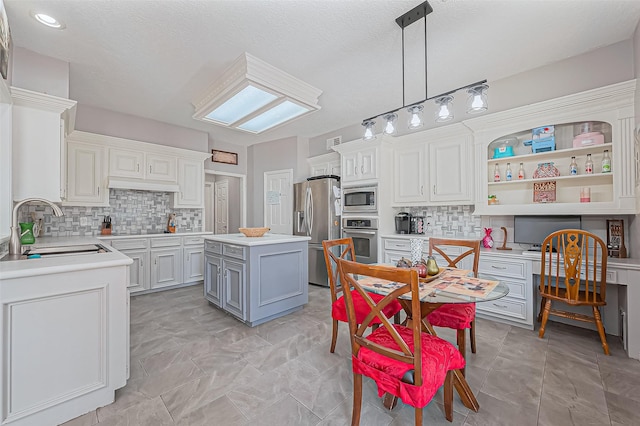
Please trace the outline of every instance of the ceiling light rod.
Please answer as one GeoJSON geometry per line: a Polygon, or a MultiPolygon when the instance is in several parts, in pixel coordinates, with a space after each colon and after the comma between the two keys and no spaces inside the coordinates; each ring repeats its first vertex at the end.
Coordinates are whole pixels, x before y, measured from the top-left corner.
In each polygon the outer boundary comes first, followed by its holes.
{"type": "Polygon", "coordinates": [[[404,105],[400,107],[371,117],[363,120],[363,124],[364,123],[378,117],[397,112],[405,108],[418,105],[434,99],[449,95],[461,90],[484,84],[488,81],[486,79],[468,85],[462,86],[453,90],[437,95],[433,96],[417,102],[412,103],[408,105],[404,105]]]}

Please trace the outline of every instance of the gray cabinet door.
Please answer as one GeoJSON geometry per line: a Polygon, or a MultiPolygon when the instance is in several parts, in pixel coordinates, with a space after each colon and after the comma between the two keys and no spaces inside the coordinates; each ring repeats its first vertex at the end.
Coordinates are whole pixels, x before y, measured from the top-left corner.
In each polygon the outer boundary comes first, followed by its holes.
{"type": "Polygon", "coordinates": [[[223,283],[222,308],[242,320],[246,320],[245,309],[245,293],[246,283],[245,266],[243,263],[231,261],[223,259],[223,283]]]}
{"type": "Polygon", "coordinates": [[[204,246],[200,247],[185,247],[183,255],[183,283],[189,283],[199,281],[203,279],[204,246]]]}
{"type": "Polygon", "coordinates": [[[151,270],[151,288],[165,287],[166,286],[181,284],[183,279],[182,265],[182,251],[181,247],[176,249],[171,249],[151,250],[152,265],[151,270]]]}
{"type": "Polygon", "coordinates": [[[216,306],[221,307],[221,286],[222,264],[222,258],[218,256],[214,256],[207,254],[205,256],[205,298],[216,306]]]}

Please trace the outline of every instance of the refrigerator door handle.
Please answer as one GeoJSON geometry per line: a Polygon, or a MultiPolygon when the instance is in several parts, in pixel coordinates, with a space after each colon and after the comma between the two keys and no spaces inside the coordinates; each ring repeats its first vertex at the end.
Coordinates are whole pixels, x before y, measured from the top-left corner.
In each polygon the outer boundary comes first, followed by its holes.
{"type": "Polygon", "coordinates": [[[307,231],[307,235],[310,236],[312,231],[313,225],[313,205],[311,188],[308,186],[306,196],[306,211],[305,218],[307,231]]]}

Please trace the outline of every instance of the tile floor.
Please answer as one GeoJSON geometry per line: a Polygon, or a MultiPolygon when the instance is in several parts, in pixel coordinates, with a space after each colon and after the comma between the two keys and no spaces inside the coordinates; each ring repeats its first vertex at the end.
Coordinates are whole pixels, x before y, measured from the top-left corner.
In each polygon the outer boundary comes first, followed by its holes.
{"type": "MultiPolygon", "coordinates": [[[[118,391],[114,403],[67,422],[64,426],[170,425],[350,425],[352,380],[346,324],[341,324],[336,354],[329,354],[331,332],[329,288],[310,286],[308,303],[303,310],[251,329],[210,306],[204,300],[201,285],[131,297],[131,377],[126,386],[118,391]]],[[[545,425],[640,425],[640,413],[634,407],[640,403],[640,362],[627,358],[618,339],[610,336],[611,357],[603,356],[597,333],[554,323],[550,325],[544,339],[539,339],[535,332],[478,318],[477,328],[478,352],[468,356],[467,378],[481,405],[479,413],[468,411],[455,395],[453,425],[545,425]]],[[[384,410],[377,397],[375,384],[366,378],[361,425],[413,425],[413,408],[400,403],[392,412],[384,410]]],[[[424,425],[450,425],[444,418],[441,391],[425,409],[424,425]]],[[[443,337],[453,342],[455,335],[450,330],[440,330],[443,337]]]]}

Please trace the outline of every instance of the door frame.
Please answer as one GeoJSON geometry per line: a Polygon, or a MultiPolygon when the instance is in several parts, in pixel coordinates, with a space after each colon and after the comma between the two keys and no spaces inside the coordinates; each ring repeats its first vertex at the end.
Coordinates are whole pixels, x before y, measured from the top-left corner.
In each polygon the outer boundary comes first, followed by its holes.
{"type": "MultiPolygon", "coordinates": [[[[224,172],[206,169],[205,171],[205,175],[209,174],[210,175],[228,176],[240,179],[240,201],[241,219],[241,223],[240,227],[246,227],[247,219],[247,202],[246,204],[247,190],[246,175],[242,174],[228,172],[224,172]]],[[[203,214],[203,219],[206,212],[206,208],[203,214]]],[[[205,221],[203,220],[203,229],[205,221]]]]}
{"type": "MultiPolygon", "coordinates": [[[[263,174],[263,194],[262,198],[263,208],[263,226],[266,226],[267,220],[267,207],[266,203],[267,185],[267,176],[273,174],[287,173],[289,177],[290,183],[289,197],[288,202],[288,206],[286,206],[285,211],[288,211],[291,219],[291,224],[293,224],[293,169],[284,169],[280,170],[265,171],[263,174]]],[[[291,228],[291,234],[293,234],[293,225],[291,228]]]]}

